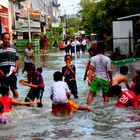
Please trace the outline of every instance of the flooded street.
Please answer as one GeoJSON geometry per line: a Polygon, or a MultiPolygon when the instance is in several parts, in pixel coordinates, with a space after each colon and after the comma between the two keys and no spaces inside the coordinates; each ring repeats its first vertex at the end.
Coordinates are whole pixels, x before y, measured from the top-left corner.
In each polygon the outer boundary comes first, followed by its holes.
{"type": "MultiPolygon", "coordinates": [[[[7,125],[0,125],[0,140],[49,140],[53,139],[72,140],[106,140],[104,139],[111,140],[139,140],[140,134],[135,134],[134,131],[135,128],[140,127],[140,122],[133,121],[131,123],[129,119],[139,117],[139,114],[136,114],[136,112],[132,107],[121,109],[115,107],[116,100],[115,98],[111,98],[108,104],[103,103],[102,93],[97,94],[95,99],[91,106],[93,112],[82,111],[78,111],[71,117],[56,117],[51,114],[51,101],[49,96],[50,92],[50,87],[53,81],[53,74],[56,70],[60,70],[65,65],[64,58],[65,52],[61,51],[52,50],[48,54],[45,52],[40,52],[36,54],[36,67],[43,67],[43,73],[45,84],[45,89],[43,99],[43,108],[21,106],[13,107],[13,111],[8,115],[12,122],[7,125]]],[[[76,71],[77,75],[76,77],[79,95],[79,99],[75,99],[71,95],[71,99],[75,101],[77,104],[86,105],[86,102],[88,94],[88,86],[87,81],[83,82],[83,78],[85,70],[85,66],[88,60],[88,53],[85,58],[76,58],[72,63],[76,65],[76,71]]],[[[19,100],[23,101],[30,88],[23,86],[18,83],[19,96],[19,100]]],[[[20,54],[20,66],[18,76],[18,81],[21,79],[26,79],[26,75],[21,73],[23,65],[23,54],[20,54]]],[[[139,68],[139,64],[137,61],[134,66],[133,62],[129,64],[129,80],[131,80],[131,75],[134,70],[139,68]]],[[[119,67],[115,67],[114,73],[118,71],[119,67]]]]}

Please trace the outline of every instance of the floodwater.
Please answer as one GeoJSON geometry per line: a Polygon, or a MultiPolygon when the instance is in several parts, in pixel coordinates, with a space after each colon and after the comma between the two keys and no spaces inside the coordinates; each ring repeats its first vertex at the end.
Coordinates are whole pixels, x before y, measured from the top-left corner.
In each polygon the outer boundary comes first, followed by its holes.
{"type": "MultiPolygon", "coordinates": [[[[53,81],[53,73],[57,70],[61,70],[62,66],[66,64],[64,62],[64,58],[65,52],[53,50],[47,54],[46,52],[36,53],[36,67],[43,67],[43,73],[45,84],[45,89],[43,99],[43,104],[44,104],[43,108],[37,108],[36,106],[30,107],[21,106],[13,107],[13,111],[10,113],[8,115],[11,121],[8,125],[0,125],[0,140],[49,140],[53,139],[74,140],[120,140],[136,140],[140,139],[140,134],[137,134],[133,131],[140,126],[140,122],[137,121],[140,117],[138,113],[137,115],[135,111],[131,106],[130,108],[120,109],[115,107],[116,99],[111,98],[108,104],[103,103],[102,93],[97,94],[95,99],[91,106],[93,112],[82,111],[78,111],[71,117],[64,117],[62,116],[56,117],[51,114],[51,101],[49,97],[50,87],[53,81]]],[[[84,82],[83,79],[85,69],[85,65],[88,59],[88,54],[86,54],[86,58],[76,58],[72,63],[76,64],[77,72],[77,83],[79,94],[79,99],[73,99],[77,104],[86,105],[86,101],[88,94],[88,88],[87,81],[84,82]]],[[[18,88],[20,95],[19,100],[23,101],[30,88],[23,86],[18,83],[18,88]]],[[[22,59],[23,55],[20,53],[20,66],[18,76],[18,80],[22,79],[26,79],[26,75],[21,73],[23,63],[22,59]]],[[[130,70],[128,75],[131,81],[131,75],[134,70],[139,68],[139,63],[134,64],[132,62],[129,66],[130,70]]],[[[115,67],[114,72],[117,72],[119,67],[115,67]]]]}

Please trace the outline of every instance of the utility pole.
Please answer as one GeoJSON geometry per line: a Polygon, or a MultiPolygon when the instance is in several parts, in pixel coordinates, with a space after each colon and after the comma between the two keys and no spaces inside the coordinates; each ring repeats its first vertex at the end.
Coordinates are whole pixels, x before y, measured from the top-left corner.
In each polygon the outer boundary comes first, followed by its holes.
{"type": "Polygon", "coordinates": [[[28,30],[29,42],[31,42],[31,32],[30,19],[30,0],[28,0],[28,10],[27,8],[28,14],[28,30]]]}

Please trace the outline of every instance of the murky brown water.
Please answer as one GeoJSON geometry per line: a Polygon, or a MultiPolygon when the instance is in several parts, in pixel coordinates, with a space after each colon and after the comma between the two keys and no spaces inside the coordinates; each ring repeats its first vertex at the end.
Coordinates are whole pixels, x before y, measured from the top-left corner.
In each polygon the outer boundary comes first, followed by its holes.
{"type": "MultiPolygon", "coordinates": [[[[82,111],[78,111],[71,117],[55,117],[51,115],[51,101],[49,97],[50,86],[53,81],[52,74],[57,70],[61,70],[62,66],[65,64],[63,60],[65,53],[61,51],[62,52],[58,52],[54,50],[47,54],[44,52],[36,54],[36,63],[37,67],[42,65],[43,69],[43,74],[45,82],[45,88],[43,100],[44,106],[43,108],[29,107],[19,106],[17,107],[13,107],[13,112],[9,114],[9,118],[11,119],[11,123],[7,125],[3,126],[0,125],[0,140],[49,140],[53,139],[80,140],[106,140],[104,139],[113,140],[139,140],[140,134],[135,134],[133,129],[140,126],[140,122],[129,122],[130,117],[139,117],[131,107],[124,109],[119,109],[114,106],[116,99],[110,99],[110,103],[104,105],[101,93],[97,94],[97,96],[91,107],[95,111],[91,112],[82,111]]],[[[74,101],[79,104],[86,105],[86,101],[88,93],[88,87],[87,82],[83,82],[83,77],[86,63],[88,59],[88,54],[85,58],[78,58],[72,62],[76,64],[77,70],[77,82],[79,94],[79,99],[74,101]]],[[[24,100],[25,97],[29,89],[28,87],[25,87],[18,84],[18,88],[20,95],[20,100],[24,100]]],[[[27,77],[21,73],[21,69],[23,65],[22,54],[20,54],[20,67],[18,75],[18,80],[25,78],[27,77]]],[[[136,65],[130,64],[129,66],[130,70],[129,75],[129,79],[131,79],[131,72],[135,70],[136,65]]],[[[114,72],[118,71],[118,66],[114,71],[114,72]]],[[[137,69],[139,65],[138,63],[137,69]]]]}

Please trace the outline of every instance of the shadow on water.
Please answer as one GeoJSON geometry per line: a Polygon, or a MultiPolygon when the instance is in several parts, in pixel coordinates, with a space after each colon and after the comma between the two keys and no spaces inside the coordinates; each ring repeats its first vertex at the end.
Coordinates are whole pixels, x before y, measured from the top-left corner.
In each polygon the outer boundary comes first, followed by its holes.
{"type": "MultiPolygon", "coordinates": [[[[102,140],[106,139],[111,140],[129,140],[133,139],[138,140],[140,136],[133,131],[140,126],[140,121],[132,121],[131,117],[132,118],[139,118],[139,115],[134,112],[133,108],[119,109],[115,107],[116,100],[115,98],[111,98],[108,104],[103,103],[102,95],[100,92],[97,96],[91,106],[93,112],[82,111],[78,111],[71,117],[66,117],[62,116],[60,117],[56,117],[51,115],[51,101],[49,97],[50,87],[53,80],[52,76],[56,70],[60,70],[65,65],[64,58],[65,53],[63,51],[59,52],[55,50],[49,53],[45,52],[41,52],[36,54],[36,67],[43,67],[43,73],[45,84],[45,89],[43,99],[43,104],[44,104],[43,108],[21,106],[13,107],[13,111],[10,113],[8,115],[11,121],[8,125],[0,125],[0,140],[38,140],[61,139],[73,140],[77,139],[81,140],[82,139],[91,140],[93,139],[98,140],[102,140]]],[[[79,94],[79,99],[77,100],[72,98],[75,102],[79,104],[86,105],[86,101],[88,94],[88,88],[87,81],[85,82],[83,81],[83,77],[85,69],[85,65],[88,59],[88,55],[84,58],[78,58],[72,62],[76,65],[77,79],[77,83],[79,94]]],[[[18,83],[18,88],[20,95],[20,100],[24,100],[26,95],[30,88],[22,86],[18,83]]],[[[22,79],[26,79],[26,75],[21,73],[23,65],[23,54],[20,54],[20,66],[18,76],[18,80],[22,79]]],[[[133,64],[128,65],[130,69],[129,74],[129,80],[131,80],[131,75],[135,68],[133,64]]],[[[118,72],[119,67],[115,67],[114,73],[118,72]]]]}

